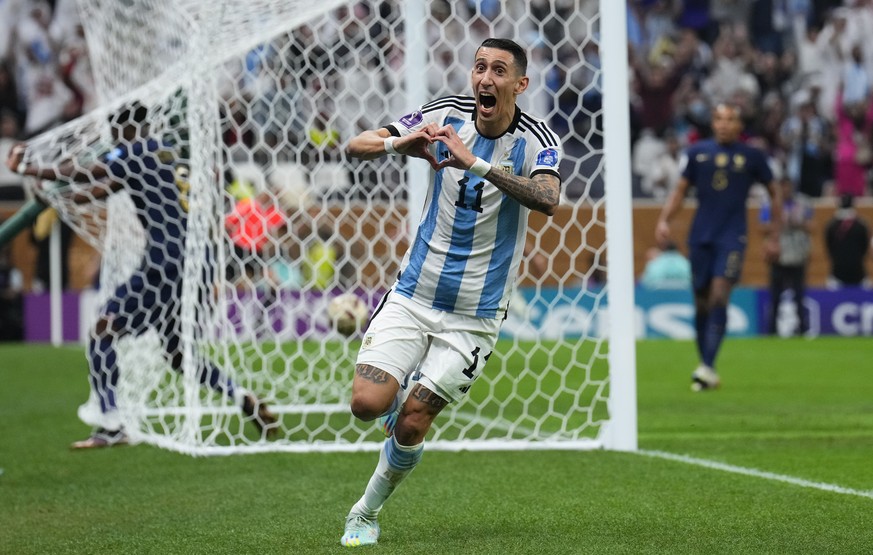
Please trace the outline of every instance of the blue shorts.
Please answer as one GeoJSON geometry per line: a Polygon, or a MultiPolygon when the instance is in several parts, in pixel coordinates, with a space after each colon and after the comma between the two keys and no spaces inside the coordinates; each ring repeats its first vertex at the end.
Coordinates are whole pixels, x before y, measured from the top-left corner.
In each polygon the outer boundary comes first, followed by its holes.
{"type": "Polygon", "coordinates": [[[744,247],[735,245],[703,244],[699,245],[689,245],[689,257],[692,275],[692,284],[695,291],[706,289],[714,278],[722,277],[735,284],[741,276],[745,251],[744,247]]]}

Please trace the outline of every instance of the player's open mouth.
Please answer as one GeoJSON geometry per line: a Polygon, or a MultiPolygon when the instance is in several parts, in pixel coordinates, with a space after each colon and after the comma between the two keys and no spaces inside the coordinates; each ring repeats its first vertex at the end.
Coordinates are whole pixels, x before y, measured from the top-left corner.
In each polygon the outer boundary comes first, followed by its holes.
{"type": "Polygon", "coordinates": [[[479,103],[480,112],[484,115],[490,115],[497,104],[497,100],[495,96],[489,93],[485,92],[481,92],[478,99],[479,103]]]}

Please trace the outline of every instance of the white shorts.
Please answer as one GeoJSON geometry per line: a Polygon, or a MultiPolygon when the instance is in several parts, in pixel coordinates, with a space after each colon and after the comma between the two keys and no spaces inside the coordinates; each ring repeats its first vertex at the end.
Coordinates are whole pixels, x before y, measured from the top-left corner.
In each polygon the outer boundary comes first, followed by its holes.
{"type": "Polygon", "coordinates": [[[419,382],[448,401],[458,401],[464,397],[476,379],[480,376],[497,340],[502,320],[480,318],[437,310],[420,304],[391,289],[370,322],[364,336],[356,363],[373,366],[390,374],[402,385],[407,377],[417,370],[421,374],[419,382]]]}

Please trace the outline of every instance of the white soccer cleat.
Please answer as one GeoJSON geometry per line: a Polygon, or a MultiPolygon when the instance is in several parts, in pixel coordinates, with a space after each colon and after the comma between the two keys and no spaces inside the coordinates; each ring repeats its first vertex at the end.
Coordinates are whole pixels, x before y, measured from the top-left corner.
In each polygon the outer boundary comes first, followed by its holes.
{"type": "Polygon", "coordinates": [[[345,547],[356,547],[376,544],[380,535],[380,528],[376,519],[369,519],[361,515],[354,514],[350,514],[346,519],[344,534],[341,539],[341,545],[345,547]]]}
{"type": "Polygon", "coordinates": [[[715,389],[720,386],[720,379],[715,370],[708,366],[701,364],[695,370],[692,374],[692,383],[691,387],[692,391],[698,392],[706,390],[715,389]]]}

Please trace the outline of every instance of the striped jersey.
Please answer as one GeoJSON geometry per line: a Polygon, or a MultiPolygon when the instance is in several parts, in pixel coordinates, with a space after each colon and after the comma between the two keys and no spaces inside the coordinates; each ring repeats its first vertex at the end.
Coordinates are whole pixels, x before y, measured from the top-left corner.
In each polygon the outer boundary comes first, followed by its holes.
{"type": "MultiPolygon", "coordinates": [[[[484,318],[503,318],[516,280],[525,244],[529,209],[482,178],[470,172],[454,168],[431,172],[431,185],[426,198],[418,231],[401,264],[400,275],[394,289],[400,294],[434,309],[484,318]]],[[[452,125],[468,149],[475,155],[491,163],[496,169],[527,177],[546,172],[560,178],[559,169],[563,151],[557,135],[543,122],[516,108],[514,118],[506,133],[493,139],[479,134],[475,128],[476,111],[474,98],[467,96],[449,96],[425,104],[418,110],[386,126],[393,136],[402,137],[435,122],[439,126],[452,125]]],[[[444,144],[437,142],[435,154],[439,161],[450,155],[444,144]]]]}

